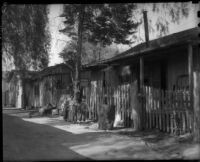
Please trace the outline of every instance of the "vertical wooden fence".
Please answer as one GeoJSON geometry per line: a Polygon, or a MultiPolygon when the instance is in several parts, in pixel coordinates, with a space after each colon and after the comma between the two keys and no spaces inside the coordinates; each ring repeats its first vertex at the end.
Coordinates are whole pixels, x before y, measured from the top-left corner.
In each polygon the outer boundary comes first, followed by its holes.
{"type": "Polygon", "coordinates": [[[86,95],[86,102],[89,108],[89,119],[94,120],[98,120],[98,108],[99,110],[101,104],[105,103],[109,105],[109,106],[114,105],[115,105],[115,112],[120,114],[122,121],[124,121],[123,125],[126,127],[128,127],[132,125],[131,120],[131,115],[130,98],[131,100],[130,91],[130,83],[119,85],[116,87],[111,86],[107,86],[103,87],[102,85],[102,81],[98,81],[98,82],[95,81],[91,83],[91,88],[86,87],[85,91],[86,95]]]}
{"type": "Polygon", "coordinates": [[[126,83],[126,84],[119,85],[115,88],[113,88],[113,92],[114,96],[113,94],[115,108],[115,112],[118,112],[120,115],[123,122],[123,126],[128,127],[130,127],[132,124],[131,113],[130,98],[131,100],[130,91],[130,83],[126,83]]]}
{"type": "Polygon", "coordinates": [[[165,91],[146,86],[143,90],[144,100],[143,105],[145,109],[145,116],[146,122],[145,128],[149,129],[153,129],[156,128],[164,132],[167,132],[173,134],[183,134],[187,132],[191,132],[192,130],[192,122],[193,124],[192,117],[191,108],[190,95],[188,91],[183,91],[179,90],[173,91],[165,91]]]}
{"type": "MultiPolygon", "coordinates": [[[[180,90],[172,91],[157,89],[151,87],[145,86],[143,89],[143,101],[142,105],[144,106],[145,128],[148,129],[159,129],[160,131],[167,132],[173,134],[183,134],[192,131],[192,125],[193,121],[191,104],[189,91],[184,90],[184,91],[180,90]]],[[[91,85],[91,89],[87,88],[87,94],[86,101],[89,107],[89,118],[93,120],[98,120],[98,110],[101,104],[105,102],[105,98],[107,104],[110,105],[115,104],[115,111],[120,115],[123,122],[123,127],[131,127],[133,124],[133,120],[131,116],[132,111],[131,106],[131,100],[130,83],[122,84],[115,87],[109,86],[103,87],[101,81],[97,82],[93,82],[91,85]]]]}

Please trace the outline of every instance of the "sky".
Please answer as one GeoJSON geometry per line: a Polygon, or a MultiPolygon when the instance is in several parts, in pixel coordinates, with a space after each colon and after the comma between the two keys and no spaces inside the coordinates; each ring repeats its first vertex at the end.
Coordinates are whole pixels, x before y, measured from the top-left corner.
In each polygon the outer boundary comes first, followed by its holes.
{"type": "MultiPolygon", "coordinates": [[[[62,50],[70,39],[67,36],[60,33],[59,34],[59,29],[62,29],[63,26],[62,21],[64,19],[59,17],[63,10],[63,5],[61,4],[51,4],[53,5],[49,5],[49,27],[51,35],[52,40],[51,41],[50,57],[49,66],[52,66],[56,64],[62,63],[63,61],[58,55],[62,50]]],[[[170,34],[185,30],[190,28],[197,27],[198,22],[199,24],[199,20],[197,17],[197,11],[200,10],[200,4],[192,4],[191,2],[187,2],[189,3],[189,14],[187,18],[181,18],[179,24],[174,24],[170,23],[169,28],[169,33],[166,35],[170,34]]],[[[158,38],[158,33],[154,27],[155,27],[155,23],[159,16],[162,16],[166,18],[165,12],[161,10],[159,14],[152,11],[152,6],[148,4],[139,4],[139,8],[140,10],[144,9],[148,11],[148,20],[149,20],[154,31],[152,30],[149,31],[149,38],[150,40],[158,38]]],[[[141,24],[137,31],[138,31],[137,34],[144,40],[145,40],[144,35],[144,26],[145,25],[141,24]]],[[[129,49],[131,47],[129,46],[120,46],[119,48],[119,52],[122,52],[129,49]]],[[[131,46],[135,46],[137,44],[142,42],[142,40],[140,40],[131,46]]],[[[138,18],[142,16],[141,12],[137,13],[138,18]]]]}

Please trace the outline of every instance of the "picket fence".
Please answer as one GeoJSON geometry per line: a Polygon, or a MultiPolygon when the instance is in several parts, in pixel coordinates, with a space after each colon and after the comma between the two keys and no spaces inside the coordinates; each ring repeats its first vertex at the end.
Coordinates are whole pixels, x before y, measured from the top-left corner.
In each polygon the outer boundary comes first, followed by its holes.
{"type": "MultiPolygon", "coordinates": [[[[191,101],[189,92],[185,90],[183,91],[180,90],[172,91],[158,89],[146,86],[144,86],[142,92],[142,96],[137,98],[142,106],[143,112],[142,116],[144,119],[145,123],[143,127],[146,129],[158,129],[161,131],[170,133],[175,134],[183,134],[187,132],[191,132],[193,120],[192,116],[191,105],[191,101]]],[[[131,115],[132,111],[131,106],[131,102],[132,98],[131,94],[131,84],[129,83],[119,85],[116,87],[109,86],[103,87],[101,82],[93,82],[91,88],[86,88],[86,101],[89,107],[89,118],[93,120],[98,120],[98,112],[101,104],[105,103],[109,105],[115,104],[115,112],[119,113],[123,122],[123,127],[132,127],[134,123],[131,115]]]]}
{"type": "Polygon", "coordinates": [[[145,124],[146,122],[145,128],[150,129],[155,128],[161,130],[161,131],[170,133],[175,134],[183,134],[187,132],[191,132],[192,130],[192,125],[193,121],[191,108],[192,108],[190,95],[188,91],[183,91],[179,90],[173,91],[166,91],[149,87],[147,87],[147,86],[143,88],[143,97],[142,101],[144,108],[145,112],[144,117],[145,115],[145,124]]]}

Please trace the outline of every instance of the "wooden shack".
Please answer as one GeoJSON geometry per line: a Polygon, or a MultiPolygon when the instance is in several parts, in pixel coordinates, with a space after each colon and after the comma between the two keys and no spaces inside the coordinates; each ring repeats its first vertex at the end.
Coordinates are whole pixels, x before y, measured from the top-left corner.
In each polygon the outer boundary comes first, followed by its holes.
{"type": "Polygon", "coordinates": [[[33,107],[37,108],[42,107],[50,103],[53,106],[57,106],[59,100],[62,94],[70,94],[72,90],[72,83],[71,78],[70,69],[67,64],[59,64],[54,66],[48,67],[43,70],[39,72],[35,73],[35,75],[31,77],[24,80],[24,88],[25,92],[24,99],[24,107],[33,107]]]}
{"type": "Polygon", "coordinates": [[[2,87],[4,87],[2,93],[3,106],[5,107],[24,108],[37,108],[42,107],[50,103],[54,106],[57,106],[59,100],[62,94],[70,94],[72,90],[72,84],[70,71],[70,67],[66,64],[59,64],[54,66],[53,66],[43,69],[45,70],[39,71],[20,71],[14,70],[10,72],[7,73],[2,79],[2,87]]]}
{"type": "Polygon", "coordinates": [[[199,28],[194,28],[166,36],[158,39],[152,40],[147,43],[142,43],[112,58],[106,60],[102,60],[96,63],[85,65],[83,70],[90,72],[91,77],[89,86],[85,87],[87,103],[92,111],[90,115],[98,119],[98,110],[101,104],[104,103],[115,106],[116,118],[116,123],[120,120],[125,127],[132,127],[135,129],[153,129],[155,128],[165,132],[175,133],[179,130],[179,133],[189,132],[192,130],[193,110],[193,73],[200,73],[200,66],[199,37],[198,38],[199,28]]]}

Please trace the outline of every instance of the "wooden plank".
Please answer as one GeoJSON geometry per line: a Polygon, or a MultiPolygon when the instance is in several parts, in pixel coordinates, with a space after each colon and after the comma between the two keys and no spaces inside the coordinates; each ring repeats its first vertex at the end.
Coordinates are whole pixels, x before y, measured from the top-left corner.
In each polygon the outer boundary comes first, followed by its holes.
{"type": "Polygon", "coordinates": [[[126,83],[125,88],[126,96],[125,94],[126,98],[125,96],[126,104],[126,118],[127,128],[128,126],[128,106],[127,102],[128,104],[127,97],[128,97],[127,92],[127,85],[126,83]]]}
{"type": "Polygon", "coordinates": [[[167,131],[166,126],[166,113],[167,112],[163,111],[163,131],[166,132],[167,131]]]}
{"type": "Polygon", "coordinates": [[[129,105],[128,103],[129,109],[129,127],[131,127],[131,96],[130,87],[131,83],[130,85],[131,82],[130,81],[128,88],[128,101],[129,105]]]}
{"type": "Polygon", "coordinates": [[[120,106],[121,118],[123,121],[123,94],[122,91],[123,93],[122,89],[122,85],[120,85],[120,106]]]}
{"type": "Polygon", "coordinates": [[[124,126],[126,126],[126,118],[125,117],[126,111],[125,107],[126,109],[125,104],[125,88],[124,83],[122,87],[123,97],[123,108],[122,106],[123,110],[123,116],[124,122],[124,126]]]}
{"type": "Polygon", "coordinates": [[[127,84],[127,99],[126,97],[127,103],[127,120],[128,128],[130,126],[129,123],[129,108],[130,110],[129,103],[129,92],[128,94],[129,90],[129,86],[128,88],[129,84],[127,84]]]}
{"type": "Polygon", "coordinates": [[[154,129],[155,127],[155,100],[154,99],[155,95],[155,91],[152,87],[152,112],[153,120],[153,124],[152,125],[154,129]]]}
{"type": "Polygon", "coordinates": [[[159,101],[158,97],[159,99],[158,89],[156,89],[156,120],[157,118],[156,123],[156,128],[159,129],[159,116],[158,112],[159,108],[159,101]]]}
{"type": "MultiPolygon", "coordinates": [[[[121,95],[120,90],[120,84],[118,87],[118,112],[121,114],[120,105],[120,100],[121,96],[119,95],[121,95]]],[[[121,117],[120,115],[120,120],[121,118],[121,117]]]]}
{"type": "Polygon", "coordinates": [[[161,102],[162,97],[161,94],[162,96],[161,91],[161,89],[159,89],[159,130],[162,130],[162,115],[161,106],[162,100],[161,102]]]}
{"type": "Polygon", "coordinates": [[[116,93],[115,100],[115,114],[119,113],[118,112],[118,87],[116,85],[115,90],[115,95],[116,93]]]}
{"type": "Polygon", "coordinates": [[[182,114],[183,126],[183,133],[186,133],[186,120],[185,122],[186,118],[186,115],[184,111],[182,114]]]}
{"type": "MultiPolygon", "coordinates": [[[[122,100],[121,95],[121,86],[119,85],[118,89],[119,87],[119,94],[118,98],[119,102],[119,110],[121,116],[121,98],[122,100]]],[[[122,116],[119,117],[122,119],[122,116]]]]}
{"type": "MultiPolygon", "coordinates": [[[[126,111],[125,107],[126,109],[125,104],[125,87],[124,83],[122,88],[123,94],[123,114],[124,124],[127,124],[126,123],[126,118],[125,117],[126,111]]],[[[125,125],[125,126],[126,126],[127,125],[125,125]]]]}
{"type": "MultiPolygon", "coordinates": [[[[171,95],[172,93],[169,89],[168,94],[168,103],[169,107],[167,108],[172,108],[172,97],[171,99],[172,96],[171,95]]],[[[171,120],[171,116],[169,111],[167,114],[168,114],[167,117],[168,115],[167,122],[167,127],[168,131],[166,131],[170,133],[170,126],[171,122],[170,124],[171,120]]]]}
{"type": "Polygon", "coordinates": [[[150,121],[150,129],[154,128],[153,127],[152,124],[153,123],[152,112],[152,90],[150,86],[149,87],[149,94],[148,98],[149,102],[149,107],[150,121]]]}
{"type": "Polygon", "coordinates": [[[186,132],[189,132],[189,127],[190,129],[189,122],[189,118],[190,120],[189,116],[189,112],[188,111],[190,110],[186,110],[186,132]]]}
{"type": "Polygon", "coordinates": [[[126,122],[127,117],[126,119],[127,115],[126,106],[126,85],[124,83],[124,116],[125,122],[125,126],[127,126],[127,122],[126,124],[127,120],[126,122]]]}
{"type": "Polygon", "coordinates": [[[127,125],[129,128],[129,101],[128,88],[128,83],[126,86],[126,93],[127,93],[126,97],[127,105],[126,103],[127,109],[127,125]]]}
{"type": "Polygon", "coordinates": [[[147,103],[148,105],[147,98],[147,88],[148,87],[144,86],[144,98],[145,98],[144,102],[146,114],[146,129],[148,129],[149,120],[149,116],[147,115],[149,115],[148,111],[148,107],[147,103]]]}
{"type": "Polygon", "coordinates": [[[182,113],[183,112],[179,111],[179,115],[178,113],[180,123],[179,124],[179,132],[181,135],[183,131],[182,127],[183,129],[183,122],[182,117],[182,113]]]}
{"type": "Polygon", "coordinates": [[[166,131],[169,132],[169,112],[166,112],[166,131]]]}
{"type": "Polygon", "coordinates": [[[153,89],[154,93],[153,97],[154,105],[153,109],[154,107],[154,128],[156,128],[157,122],[156,108],[156,89],[153,89]]]}
{"type": "Polygon", "coordinates": [[[173,134],[174,130],[174,114],[172,113],[170,113],[170,133],[173,134]]]}
{"type": "Polygon", "coordinates": [[[127,126],[127,113],[126,100],[126,84],[124,84],[124,112],[125,124],[126,128],[127,126]]]}
{"type": "Polygon", "coordinates": [[[151,98],[152,105],[151,105],[152,119],[152,128],[154,128],[154,120],[155,122],[154,118],[155,114],[154,116],[154,101],[153,96],[154,98],[154,92],[152,86],[151,89],[152,94],[150,95],[152,95],[151,98]]]}
{"type": "Polygon", "coordinates": [[[194,81],[194,88],[193,92],[194,100],[193,99],[194,104],[193,102],[194,108],[194,127],[193,125],[194,140],[195,142],[199,142],[200,140],[200,69],[198,73],[196,70],[193,74],[194,76],[193,75],[194,81]]]}
{"type": "Polygon", "coordinates": [[[147,98],[146,99],[148,107],[149,123],[149,127],[151,130],[151,104],[150,97],[149,97],[151,92],[150,89],[149,85],[148,87],[147,85],[147,98]]]}
{"type": "Polygon", "coordinates": [[[120,85],[120,108],[121,118],[123,121],[123,108],[122,110],[123,105],[122,100],[123,100],[122,89],[122,85],[120,85]]]}
{"type": "Polygon", "coordinates": [[[131,101],[131,81],[129,84],[129,120],[130,124],[129,122],[130,126],[131,127],[132,127],[132,123],[131,116],[132,112],[131,101]]]}
{"type": "Polygon", "coordinates": [[[155,127],[157,130],[157,122],[158,124],[157,119],[157,89],[154,89],[154,104],[155,118],[155,127]]]}
{"type": "Polygon", "coordinates": [[[148,124],[149,126],[149,116],[148,103],[148,95],[147,97],[148,93],[148,90],[146,85],[144,88],[144,91],[145,101],[146,115],[146,122],[147,120],[146,125],[146,129],[150,128],[149,127],[148,124]]]}
{"type": "Polygon", "coordinates": [[[162,113],[161,118],[162,118],[161,121],[162,125],[162,129],[160,130],[165,131],[164,117],[164,113],[165,107],[164,108],[165,105],[164,98],[165,100],[164,95],[164,90],[161,90],[161,101],[162,99],[161,103],[162,107],[161,105],[161,115],[162,113]]]}
{"type": "Polygon", "coordinates": [[[125,115],[126,121],[126,125],[128,128],[128,123],[127,122],[128,118],[128,114],[126,113],[128,113],[127,109],[128,111],[127,104],[127,85],[125,83],[125,115]]]}
{"type": "Polygon", "coordinates": [[[172,111],[171,116],[172,114],[172,118],[171,125],[172,123],[171,130],[172,135],[173,134],[175,130],[176,126],[176,122],[175,118],[176,114],[175,110],[176,108],[176,93],[174,92],[172,92],[172,100],[173,104],[172,105],[172,111]]]}
{"type": "Polygon", "coordinates": [[[183,130],[182,132],[183,128],[182,130],[183,126],[182,113],[180,110],[178,115],[179,117],[179,123],[180,121],[179,126],[179,133],[182,134],[183,130]]]}
{"type": "Polygon", "coordinates": [[[145,100],[146,114],[147,114],[146,117],[147,122],[146,123],[146,127],[148,130],[149,126],[149,111],[148,98],[148,89],[146,85],[144,88],[144,90],[145,94],[144,92],[145,100]]]}

